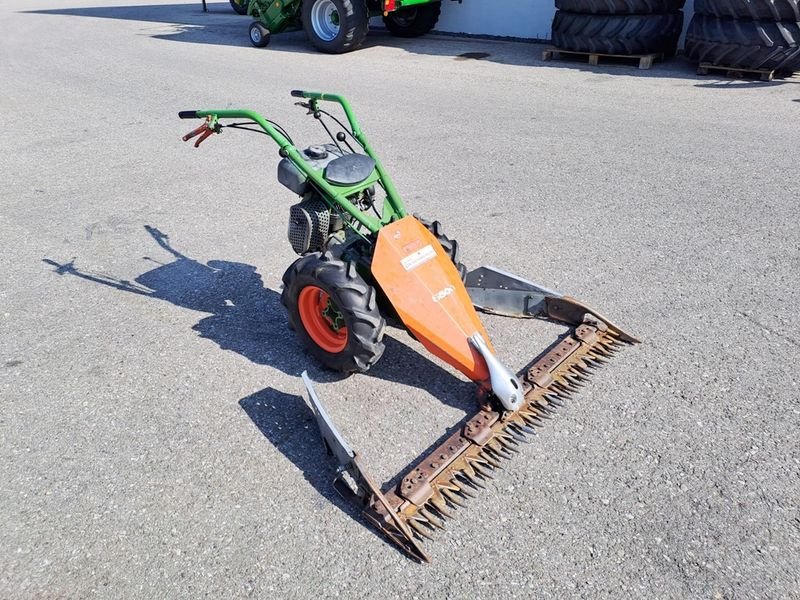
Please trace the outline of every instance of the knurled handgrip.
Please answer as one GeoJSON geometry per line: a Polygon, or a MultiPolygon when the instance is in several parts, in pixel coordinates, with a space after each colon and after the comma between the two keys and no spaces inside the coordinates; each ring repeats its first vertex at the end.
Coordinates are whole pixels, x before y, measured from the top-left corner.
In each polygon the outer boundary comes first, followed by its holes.
{"type": "Polygon", "coordinates": [[[196,110],[191,110],[187,111],[179,111],[178,115],[180,119],[184,119],[199,118],[199,117],[196,110]]]}

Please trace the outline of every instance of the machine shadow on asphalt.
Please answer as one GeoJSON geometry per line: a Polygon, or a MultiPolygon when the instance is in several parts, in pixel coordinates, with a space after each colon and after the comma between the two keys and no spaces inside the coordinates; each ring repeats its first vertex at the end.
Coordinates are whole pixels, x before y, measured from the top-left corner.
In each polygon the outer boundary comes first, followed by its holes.
{"type": "MultiPolygon", "coordinates": [[[[303,398],[269,387],[239,400],[239,404],[264,437],[302,472],[304,479],[325,499],[359,524],[375,533],[377,538],[389,546],[395,546],[361,517],[361,510],[355,503],[336,492],[332,482],[334,477],[333,460],[325,460],[326,448],[318,433],[315,420],[303,398]]],[[[383,484],[383,489],[396,487],[406,472],[415,467],[433,450],[456,431],[462,429],[471,416],[465,415],[459,422],[451,426],[414,461],[401,470],[390,480],[383,484]]]]}
{"type": "MultiPolygon", "coordinates": [[[[73,276],[122,291],[165,301],[179,307],[210,314],[192,327],[201,337],[215,342],[221,349],[233,351],[254,363],[270,366],[297,378],[309,365],[310,360],[288,327],[279,292],[266,288],[255,266],[233,261],[211,260],[205,264],[183,254],[171,245],[168,236],[152,226],[145,225],[146,230],[159,246],[174,257],[174,261],[163,263],[146,256],[145,260],[157,263],[157,267],[138,276],[132,281],[80,270],[72,261],[63,264],[45,257],[42,261],[54,267],[57,274],[73,276]]],[[[469,393],[459,393],[472,388],[470,384],[457,378],[441,367],[395,338],[387,335],[384,339],[387,353],[392,356],[392,361],[382,361],[365,375],[421,389],[440,399],[442,387],[454,389],[455,393],[445,395],[441,401],[461,410],[470,410],[472,402],[469,393]]],[[[319,382],[332,382],[347,376],[315,368],[313,375],[319,382]]]]}
{"type": "MultiPolygon", "coordinates": [[[[204,264],[184,254],[172,246],[168,236],[156,228],[146,224],[145,230],[160,247],[175,258],[170,262],[163,263],[147,256],[143,259],[159,264],[155,268],[136,277],[133,281],[81,270],[72,261],[61,263],[46,257],[43,262],[54,267],[57,275],[68,275],[125,292],[165,301],[179,307],[210,314],[192,327],[201,337],[214,341],[222,349],[236,352],[256,364],[269,365],[295,377],[308,367],[309,360],[287,325],[279,293],[264,286],[256,267],[240,262],[212,260],[204,264]]],[[[335,492],[331,484],[333,474],[330,462],[322,460],[325,451],[317,431],[313,416],[302,397],[269,387],[239,400],[239,405],[269,442],[298,468],[312,487],[323,497],[359,523],[372,530],[360,517],[360,510],[335,492]]],[[[459,379],[398,340],[385,335],[386,350],[394,359],[381,361],[363,377],[374,377],[423,389],[436,399],[466,412],[472,408],[471,383],[459,379]],[[450,388],[451,394],[441,394],[443,388],[450,388]]],[[[315,370],[314,377],[320,381],[334,381],[342,375],[315,370]]],[[[433,448],[467,421],[466,415],[462,421],[451,427],[430,447],[433,448]]]]}

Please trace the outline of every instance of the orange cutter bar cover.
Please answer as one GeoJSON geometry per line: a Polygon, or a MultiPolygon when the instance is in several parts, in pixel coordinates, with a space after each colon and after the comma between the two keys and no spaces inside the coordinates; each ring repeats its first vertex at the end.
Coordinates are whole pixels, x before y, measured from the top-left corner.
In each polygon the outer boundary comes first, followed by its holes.
{"type": "Polygon", "coordinates": [[[482,382],[488,381],[489,375],[484,359],[469,343],[468,338],[478,331],[488,343],[488,336],[474,308],[456,268],[435,237],[415,218],[407,216],[380,229],[372,264],[372,273],[405,325],[430,352],[456,368],[475,381],[482,382]]]}

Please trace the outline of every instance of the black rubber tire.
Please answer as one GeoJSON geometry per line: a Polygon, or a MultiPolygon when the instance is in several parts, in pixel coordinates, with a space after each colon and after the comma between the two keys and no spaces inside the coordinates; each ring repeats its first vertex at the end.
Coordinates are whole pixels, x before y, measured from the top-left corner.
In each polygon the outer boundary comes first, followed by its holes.
{"type": "Polygon", "coordinates": [[[690,59],[698,62],[734,68],[757,69],[768,69],[784,72],[800,70],[800,22],[780,22],[720,19],[696,14],[690,23],[685,40],[685,55],[690,59]]]}
{"type": "Polygon", "coordinates": [[[387,29],[394,35],[399,37],[408,38],[418,37],[429,33],[435,26],[438,21],[441,10],[441,4],[437,1],[436,3],[426,4],[395,11],[383,16],[383,22],[387,29]]]}
{"type": "Polygon", "coordinates": [[[626,55],[655,53],[674,54],[682,28],[683,12],[649,15],[588,15],[557,11],[552,25],[552,39],[554,47],[566,50],[626,55]]]}
{"type": "Polygon", "coordinates": [[[312,23],[312,10],[315,4],[322,0],[303,0],[302,4],[301,13],[303,27],[309,40],[315,48],[324,53],[337,54],[348,52],[357,49],[363,42],[368,32],[369,22],[369,12],[367,7],[366,0],[331,0],[336,7],[339,18],[339,31],[335,38],[329,41],[322,38],[315,32],[312,23]]]}
{"type": "Polygon", "coordinates": [[[800,21],[800,0],[694,0],[694,7],[695,14],[725,18],[780,21],[791,21],[796,22],[800,21]]]}
{"type": "Polygon", "coordinates": [[[258,21],[253,21],[250,25],[248,30],[250,42],[254,47],[261,48],[266,47],[270,41],[270,31],[258,21]]]}
{"type": "Polygon", "coordinates": [[[283,276],[284,288],[281,295],[281,301],[288,313],[289,324],[305,348],[326,368],[344,373],[365,372],[381,358],[385,348],[383,341],[385,321],[378,309],[376,290],[364,281],[357,271],[355,262],[346,263],[332,257],[330,253],[323,254],[318,252],[305,255],[293,263],[283,276]],[[347,345],[342,351],[334,354],[324,350],[315,343],[306,330],[298,309],[298,298],[302,289],[309,285],[319,287],[329,294],[344,318],[348,333],[347,345]]]}
{"type": "Polygon", "coordinates": [[[686,0],[556,0],[555,5],[557,9],[575,13],[592,14],[606,14],[613,15],[671,13],[683,8],[686,0]]]}
{"type": "Polygon", "coordinates": [[[415,214],[414,217],[432,233],[448,255],[456,267],[463,281],[465,280],[468,271],[466,266],[460,260],[460,249],[458,241],[450,238],[444,234],[442,226],[439,221],[429,221],[415,214]]]}
{"type": "Polygon", "coordinates": [[[248,10],[249,0],[229,0],[231,6],[236,13],[240,15],[246,15],[248,10]]]}

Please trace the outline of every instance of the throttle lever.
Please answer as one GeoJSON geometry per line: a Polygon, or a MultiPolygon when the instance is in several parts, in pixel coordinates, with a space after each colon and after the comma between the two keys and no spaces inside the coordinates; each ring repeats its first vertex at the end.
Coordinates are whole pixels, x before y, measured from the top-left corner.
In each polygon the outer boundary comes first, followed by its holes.
{"type": "Polygon", "coordinates": [[[199,135],[200,137],[195,141],[194,146],[196,148],[210,136],[214,133],[218,133],[221,131],[221,127],[211,115],[209,115],[204,123],[195,129],[191,131],[182,137],[182,141],[187,141],[199,135]]]}
{"type": "Polygon", "coordinates": [[[312,114],[315,112],[311,102],[295,102],[294,105],[302,107],[308,110],[307,114],[312,114]]]}

